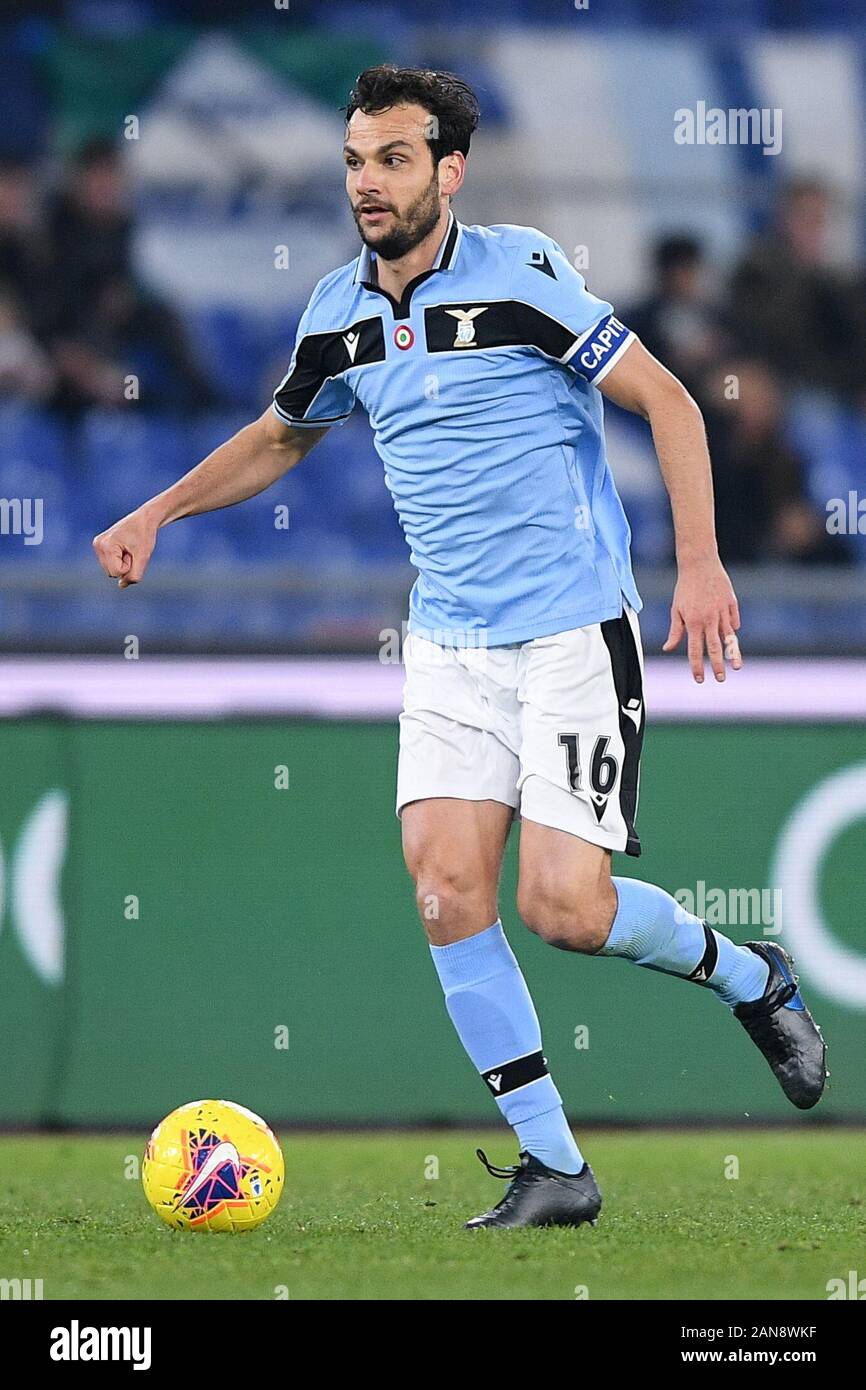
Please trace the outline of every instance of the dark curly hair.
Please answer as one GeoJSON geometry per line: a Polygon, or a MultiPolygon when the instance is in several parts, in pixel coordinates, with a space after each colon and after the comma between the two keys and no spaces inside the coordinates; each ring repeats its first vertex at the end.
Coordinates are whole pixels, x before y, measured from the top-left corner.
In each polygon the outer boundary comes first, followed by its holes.
{"type": "Polygon", "coordinates": [[[435,167],[444,156],[455,151],[468,154],[472,134],[478,126],[480,111],[477,97],[470,87],[454,74],[423,69],[400,68],[392,64],[383,64],[367,69],[359,75],[345,111],[347,124],[358,109],[367,114],[377,114],[399,104],[413,103],[421,106],[435,119],[427,140],[435,167]]]}

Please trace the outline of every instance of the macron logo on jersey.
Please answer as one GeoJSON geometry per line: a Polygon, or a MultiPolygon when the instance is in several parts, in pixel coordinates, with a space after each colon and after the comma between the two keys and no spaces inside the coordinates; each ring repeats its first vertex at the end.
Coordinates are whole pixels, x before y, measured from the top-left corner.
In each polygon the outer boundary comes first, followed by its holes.
{"type": "Polygon", "coordinates": [[[619,352],[632,337],[631,331],[617,318],[611,315],[578,340],[563,360],[577,370],[590,382],[598,382],[614,364],[619,352]]]}

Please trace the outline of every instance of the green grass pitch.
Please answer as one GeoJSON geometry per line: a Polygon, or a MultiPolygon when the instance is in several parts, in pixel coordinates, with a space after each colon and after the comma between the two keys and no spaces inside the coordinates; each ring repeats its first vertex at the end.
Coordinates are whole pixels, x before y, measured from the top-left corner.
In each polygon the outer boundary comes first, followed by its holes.
{"type": "Polygon", "coordinates": [[[204,1299],[576,1299],[827,1299],[827,1281],[866,1271],[866,1131],[805,1128],[778,1131],[594,1132],[581,1137],[604,1194],[605,1206],[595,1229],[465,1232],[460,1223],[500,1198],[506,1184],[489,1177],[472,1153],[479,1142],[494,1162],[512,1163],[515,1150],[508,1131],[283,1135],[287,1185],[277,1211],[258,1231],[242,1236],[188,1235],[166,1229],[147,1206],[136,1173],[145,1135],[0,1136],[0,1277],[43,1279],[43,1298],[204,1299]]]}

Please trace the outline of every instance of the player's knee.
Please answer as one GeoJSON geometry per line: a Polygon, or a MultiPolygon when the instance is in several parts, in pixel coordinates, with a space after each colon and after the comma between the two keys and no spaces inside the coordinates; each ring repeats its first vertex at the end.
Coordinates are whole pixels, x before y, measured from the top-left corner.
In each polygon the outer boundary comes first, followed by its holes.
{"type": "Polygon", "coordinates": [[[518,909],[526,926],[548,944],[560,949],[593,954],[603,946],[609,933],[612,918],[610,905],[603,895],[585,888],[564,889],[559,885],[536,883],[518,890],[518,909]]]}
{"type": "Polygon", "coordinates": [[[427,865],[420,867],[415,876],[416,900],[419,916],[428,934],[435,944],[444,931],[447,936],[452,929],[460,930],[466,925],[477,927],[477,919],[484,916],[483,905],[485,892],[478,875],[467,865],[454,864],[449,866],[427,865]]]}

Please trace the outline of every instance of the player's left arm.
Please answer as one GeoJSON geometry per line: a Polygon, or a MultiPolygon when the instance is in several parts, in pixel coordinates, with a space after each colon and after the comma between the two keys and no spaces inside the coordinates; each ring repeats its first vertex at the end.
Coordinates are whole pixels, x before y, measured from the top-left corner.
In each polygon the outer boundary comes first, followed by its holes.
{"type": "Polygon", "coordinates": [[[741,623],[736,595],[718,554],[715,530],[712,476],[703,418],[699,408],[680,381],[634,339],[598,383],[598,389],[618,405],[644,417],[650,425],[661,471],[671,502],[674,525],[678,576],[672,603],[670,632],[662,650],[674,651],[686,633],[691,670],[697,683],[704,680],[704,649],[717,680],[725,680],[725,657],[736,670],[743,665],[736,634],[741,623]]]}

